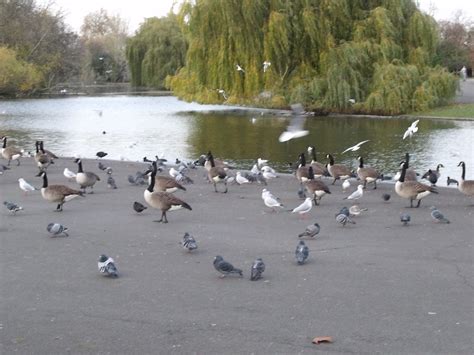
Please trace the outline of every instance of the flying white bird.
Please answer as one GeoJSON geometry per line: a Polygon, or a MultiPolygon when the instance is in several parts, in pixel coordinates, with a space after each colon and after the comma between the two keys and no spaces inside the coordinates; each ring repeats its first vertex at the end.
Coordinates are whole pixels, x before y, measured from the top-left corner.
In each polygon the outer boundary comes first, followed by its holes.
{"type": "Polygon", "coordinates": [[[228,98],[226,92],[222,89],[217,89],[218,93],[222,95],[225,100],[229,99],[228,98]]]}
{"type": "Polygon", "coordinates": [[[344,154],[345,152],[352,151],[356,151],[360,149],[361,145],[367,142],[369,142],[369,140],[365,140],[365,141],[360,142],[353,146],[348,148],[341,153],[344,154]]]}
{"type": "Polygon", "coordinates": [[[303,114],[304,112],[302,104],[295,104],[291,106],[293,114],[293,116],[287,128],[279,137],[279,142],[286,142],[292,139],[303,137],[309,134],[309,131],[303,129],[306,119],[303,114]]]}
{"type": "Polygon", "coordinates": [[[348,100],[349,103],[353,105],[354,104],[356,103],[355,99],[352,98],[348,100]]]}
{"type": "Polygon", "coordinates": [[[403,140],[407,138],[408,137],[412,137],[414,133],[416,133],[418,130],[417,123],[418,125],[419,120],[416,120],[408,127],[403,136],[403,140]]]}
{"type": "Polygon", "coordinates": [[[23,190],[26,195],[27,193],[27,192],[36,190],[36,188],[27,182],[22,178],[20,178],[18,179],[19,183],[19,186],[21,190],[23,190]]]}
{"type": "Polygon", "coordinates": [[[265,73],[267,69],[271,66],[271,62],[267,61],[264,61],[263,64],[263,70],[265,73]]]}
{"type": "Polygon", "coordinates": [[[240,72],[245,73],[245,70],[238,64],[236,64],[236,67],[237,71],[242,71],[240,72]]]}

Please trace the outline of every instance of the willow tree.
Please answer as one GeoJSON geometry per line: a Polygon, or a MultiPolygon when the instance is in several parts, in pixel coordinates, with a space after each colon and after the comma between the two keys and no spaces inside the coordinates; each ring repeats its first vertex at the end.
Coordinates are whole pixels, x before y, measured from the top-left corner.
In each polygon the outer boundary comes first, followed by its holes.
{"type": "Polygon", "coordinates": [[[184,3],[178,16],[182,31],[189,45],[186,57],[186,65],[175,75],[167,79],[167,83],[180,98],[204,102],[220,102],[239,103],[277,107],[284,107],[295,101],[300,101],[310,108],[342,112],[375,112],[383,114],[396,114],[437,105],[454,96],[456,78],[440,67],[432,67],[438,38],[436,24],[432,18],[420,12],[412,0],[196,0],[184,3]],[[272,63],[264,68],[263,62],[272,63]]]}

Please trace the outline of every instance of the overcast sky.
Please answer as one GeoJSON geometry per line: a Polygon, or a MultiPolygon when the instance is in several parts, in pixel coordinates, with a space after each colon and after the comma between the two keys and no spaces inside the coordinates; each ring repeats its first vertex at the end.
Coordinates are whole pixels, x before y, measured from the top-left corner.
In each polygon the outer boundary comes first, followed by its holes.
{"type": "MultiPolygon", "coordinates": [[[[66,14],[66,21],[74,30],[79,31],[81,25],[84,17],[89,13],[97,11],[101,8],[105,9],[111,14],[117,14],[129,22],[129,32],[133,33],[143,21],[146,17],[161,17],[166,15],[176,0],[37,0],[37,3],[42,5],[52,3],[52,9],[60,9],[66,14]]],[[[446,19],[452,19],[456,11],[461,10],[463,11],[464,16],[474,20],[474,6],[472,0],[417,0],[422,10],[434,15],[437,20],[446,19]],[[434,9],[434,13],[430,10],[434,9]]]]}

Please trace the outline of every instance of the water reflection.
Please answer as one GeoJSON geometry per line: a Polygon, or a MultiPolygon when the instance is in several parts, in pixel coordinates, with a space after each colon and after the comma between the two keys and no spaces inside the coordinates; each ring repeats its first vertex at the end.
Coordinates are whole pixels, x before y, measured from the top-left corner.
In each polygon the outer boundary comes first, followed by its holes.
{"type": "Polygon", "coordinates": [[[332,153],[337,161],[356,167],[358,154],[363,155],[366,164],[375,166],[385,172],[394,173],[405,152],[411,152],[413,166],[420,172],[441,163],[445,166],[441,183],[445,185],[446,175],[459,179],[460,169],[456,167],[460,160],[466,160],[468,177],[473,178],[474,156],[473,142],[474,134],[474,121],[420,120],[418,131],[413,138],[402,141],[401,137],[413,120],[341,117],[313,117],[307,119],[305,128],[311,132],[308,136],[284,143],[278,142],[278,136],[284,131],[289,120],[287,116],[267,114],[219,106],[208,106],[182,102],[173,97],[160,97],[116,96],[112,97],[87,97],[56,99],[0,101],[0,115],[1,133],[12,138],[12,142],[28,151],[34,151],[34,141],[40,139],[45,141],[45,147],[66,156],[77,154],[86,157],[94,157],[98,150],[107,151],[112,159],[140,160],[145,156],[151,157],[162,153],[172,161],[176,158],[192,159],[211,149],[216,156],[234,161],[237,166],[249,169],[256,158],[260,157],[271,160],[272,164],[281,170],[286,170],[289,162],[293,160],[310,145],[316,146],[319,160],[325,162],[325,153],[332,153]],[[370,140],[357,152],[341,153],[344,149],[366,139],[370,140]]]}

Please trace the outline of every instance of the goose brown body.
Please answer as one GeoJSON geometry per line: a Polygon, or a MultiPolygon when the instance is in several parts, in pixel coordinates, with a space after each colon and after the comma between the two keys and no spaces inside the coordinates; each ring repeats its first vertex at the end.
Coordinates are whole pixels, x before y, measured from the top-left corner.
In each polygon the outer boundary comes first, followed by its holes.
{"type": "Polygon", "coordinates": [[[43,184],[41,190],[41,194],[44,199],[49,202],[54,203],[58,203],[56,211],[62,211],[62,207],[64,203],[78,196],[82,196],[83,194],[81,191],[73,189],[67,186],[63,185],[48,185],[48,181],[46,172],[44,171],[37,174],[43,178],[43,184]]]}
{"type": "Polygon", "coordinates": [[[22,151],[12,146],[8,147],[7,146],[7,137],[5,136],[3,137],[2,138],[3,142],[3,146],[1,150],[2,157],[7,160],[8,160],[8,164],[7,165],[9,166],[12,160],[17,160],[17,164],[19,167],[20,163],[20,160],[19,160],[22,156],[23,155],[22,151]]]}
{"type": "Polygon", "coordinates": [[[375,168],[371,167],[364,167],[363,159],[361,155],[358,158],[359,162],[359,166],[357,170],[357,174],[360,180],[364,182],[364,188],[366,188],[367,183],[373,183],[374,185],[374,189],[378,188],[377,187],[376,182],[380,175],[378,171],[375,168]]]}
{"type": "Polygon", "coordinates": [[[333,156],[331,154],[327,154],[327,158],[329,159],[329,163],[327,167],[329,173],[334,180],[333,179],[332,185],[334,185],[336,181],[336,180],[340,179],[344,180],[350,178],[352,173],[350,169],[346,166],[342,164],[336,164],[335,165],[333,156]]]}
{"type": "Polygon", "coordinates": [[[458,185],[458,190],[464,194],[470,196],[474,196],[474,180],[465,180],[465,162],[462,161],[457,165],[462,167],[462,173],[461,178],[458,185]]]}

